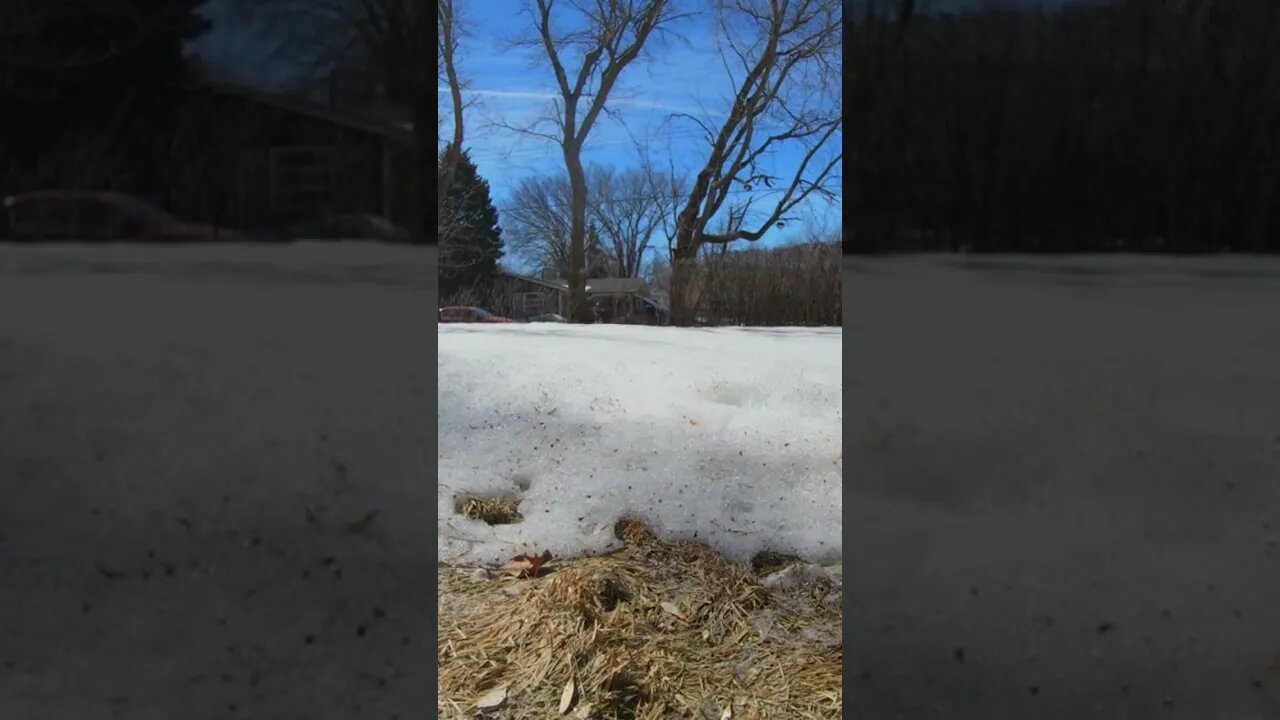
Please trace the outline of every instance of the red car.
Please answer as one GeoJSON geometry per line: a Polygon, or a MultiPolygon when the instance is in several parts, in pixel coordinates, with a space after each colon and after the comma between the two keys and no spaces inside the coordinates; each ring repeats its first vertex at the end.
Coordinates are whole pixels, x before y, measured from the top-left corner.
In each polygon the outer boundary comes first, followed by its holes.
{"type": "Polygon", "coordinates": [[[439,313],[439,323],[514,323],[512,319],[495,315],[479,307],[465,306],[452,306],[440,308],[439,313]]]}
{"type": "Polygon", "coordinates": [[[163,210],[141,199],[113,192],[48,190],[17,195],[3,198],[3,211],[6,216],[0,226],[5,226],[10,240],[18,241],[145,242],[245,242],[245,238],[232,231],[201,224],[180,222],[163,210]]]}

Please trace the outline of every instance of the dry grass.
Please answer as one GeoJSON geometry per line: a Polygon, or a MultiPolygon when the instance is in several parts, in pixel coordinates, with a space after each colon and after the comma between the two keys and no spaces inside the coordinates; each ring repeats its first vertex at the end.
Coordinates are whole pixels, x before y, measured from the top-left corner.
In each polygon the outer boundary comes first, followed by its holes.
{"type": "Polygon", "coordinates": [[[462,515],[470,519],[482,521],[490,525],[509,524],[520,521],[522,517],[518,509],[520,502],[518,498],[510,497],[467,497],[461,501],[459,510],[462,515]]]}
{"type": "Polygon", "coordinates": [[[441,718],[576,718],[653,720],[669,718],[788,720],[840,718],[842,702],[839,588],[824,582],[785,592],[763,589],[750,572],[698,543],[661,541],[636,521],[622,521],[616,530],[626,545],[614,554],[549,566],[551,573],[535,580],[488,579],[469,569],[442,567],[439,580],[439,713],[441,718]],[[503,699],[482,713],[475,705],[483,698],[503,699]]]}

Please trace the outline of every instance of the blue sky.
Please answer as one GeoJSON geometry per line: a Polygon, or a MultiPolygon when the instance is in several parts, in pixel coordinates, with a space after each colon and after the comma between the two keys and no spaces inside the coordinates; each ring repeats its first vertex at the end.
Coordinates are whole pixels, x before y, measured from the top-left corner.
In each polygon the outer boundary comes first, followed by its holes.
{"type": "MultiPolygon", "coordinates": [[[[706,147],[702,131],[690,120],[671,117],[672,113],[690,113],[717,127],[722,112],[728,108],[733,90],[717,50],[707,42],[712,35],[706,18],[684,20],[671,35],[652,39],[641,58],[627,69],[610,96],[611,115],[602,115],[590,135],[583,156],[584,162],[622,169],[640,164],[643,154],[662,169],[673,163],[677,171],[690,172],[705,159],[706,147]]],[[[533,175],[563,173],[564,167],[559,147],[549,141],[512,131],[503,126],[526,127],[548,113],[556,84],[544,54],[510,46],[513,38],[530,32],[533,23],[528,13],[517,11],[518,2],[499,0],[473,0],[465,5],[472,35],[464,39],[459,65],[473,105],[466,113],[468,139],[466,144],[481,173],[490,183],[499,209],[522,179],[533,175]]],[[[804,225],[838,227],[841,207],[815,199],[794,212],[802,221],[771,233],[761,244],[772,244],[794,238],[804,225]]],[[[788,179],[803,150],[787,148],[770,159],[771,170],[788,179]]],[[[778,196],[768,190],[753,192],[761,209],[778,196]]],[[[446,88],[439,88],[440,114],[447,117],[449,105],[446,88]]],[[[554,133],[552,125],[539,128],[554,133]]],[[[838,150],[838,142],[831,143],[831,150],[838,150]]]]}
{"type": "MultiPolygon", "coordinates": [[[[629,67],[609,97],[612,115],[602,115],[590,134],[583,156],[584,162],[622,169],[636,166],[644,153],[660,168],[673,163],[677,171],[689,172],[705,158],[706,146],[701,130],[688,119],[671,119],[672,112],[692,113],[713,125],[728,105],[732,88],[716,49],[707,40],[712,37],[706,17],[682,21],[670,36],[652,38],[641,58],[629,67]]],[[[530,176],[564,172],[560,149],[548,140],[528,137],[502,126],[526,127],[548,112],[555,82],[544,55],[510,46],[511,39],[531,32],[533,22],[519,0],[461,0],[470,35],[464,38],[458,62],[472,105],[466,112],[468,150],[491,187],[500,212],[519,181],[530,176]]],[[[280,30],[266,22],[244,16],[232,4],[244,0],[211,0],[203,11],[214,21],[214,30],[194,46],[201,56],[227,76],[266,87],[286,87],[298,71],[279,53],[280,30]]],[[[793,238],[808,226],[838,227],[841,207],[815,199],[793,212],[802,221],[771,233],[761,244],[772,244],[793,238]]],[[[789,147],[770,158],[771,170],[788,179],[800,153],[789,147]]],[[[756,206],[764,209],[772,196],[767,189],[756,194],[756,206]]],[[[439,108],[442,115],[449,113],[448,93],[441,88],[439,108]]]]}

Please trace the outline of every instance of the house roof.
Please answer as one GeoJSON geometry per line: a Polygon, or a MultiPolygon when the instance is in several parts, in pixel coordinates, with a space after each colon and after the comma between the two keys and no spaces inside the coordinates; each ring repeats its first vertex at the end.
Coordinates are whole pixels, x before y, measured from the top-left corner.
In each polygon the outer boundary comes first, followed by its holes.
{"type": "Polygon", "coordinates": [[[562,281],[554,280],[546,280],[508,271],[501,271],[500,275],[525,282],[542,286],[559,291],[567,291],[567,284],[562,281]]]}
{"type": "Polygon", "coordinates": [[[638,278],[595,278],[587,280],[588,291],[593,294],[615,294],[642,293],[646,290],[644,281],[638,278]]]}
{"type": "Polygon", "coordinates": [[[209,85],[214,92],[243,98],[254,102],[344,127],[379,136],[408,145],[413,141],[413,125],[404,113],[396,109],[386,108],[375,110],[352,111],[338,108],[301,97],[275,93],[221,80],[209,81],[209,85]]]}
{"type": "MultiPolygon", "coordinates": [[[[586,281],[589,294],[626,294],[630,293],[643,294],[647,293],[647,287],[644,281],[638,278],[591,278],[586,281]]],[[[507,271],[503,271],[501,275],[522,281],[547,287],[562,292],[568,292],[568,282],[562,279],[546,280],[507,271]]]]}

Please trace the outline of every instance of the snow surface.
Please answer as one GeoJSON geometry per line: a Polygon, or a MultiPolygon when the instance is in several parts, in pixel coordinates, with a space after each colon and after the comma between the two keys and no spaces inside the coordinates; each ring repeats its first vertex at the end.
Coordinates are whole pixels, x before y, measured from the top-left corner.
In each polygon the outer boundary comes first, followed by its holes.
{"type": "Polygon", "coordinates": [[[639,516],[666,537],[696,539],[743,561],[761,549],[792,553],[828,565],[841,559],[841,332],[839,328],[692,329],[594,325],[456,325],[439,326],[439,553],[445,563],[493,563],[521,552],[549,550],[558,557],[597,553],[617,545],[612,526],[621,516],[639,516]],[[467,494],[520,496],[523,522],[493,527],[455,513],[456,498],[467,494]]]}
{"type": "Polygon", "coordinates": [[[1255,257],[1137,258],[922,257],[845,261],[846,385],[845,389],[846,537],[853,610],[844,617],[857,685],[849,693],[851,716],[862,718],[1183,718],[1199,720],[1255,720],[1280,717],[1280,533],[1280,259],[1255,257]]]}
{"type": "Polygon", "coordinates": [[[431,440],[432,336],[429,329],[437,271],[434,252],[364,243],[255,246],[0,246],[0,719],[163,720],[174,718],[358,718],[429,714],[431,687],[421,676],[433,659],[431,440]],[[363,535],[343,527],[377,511],[363,535]]]}

